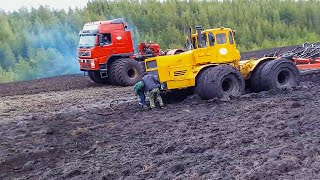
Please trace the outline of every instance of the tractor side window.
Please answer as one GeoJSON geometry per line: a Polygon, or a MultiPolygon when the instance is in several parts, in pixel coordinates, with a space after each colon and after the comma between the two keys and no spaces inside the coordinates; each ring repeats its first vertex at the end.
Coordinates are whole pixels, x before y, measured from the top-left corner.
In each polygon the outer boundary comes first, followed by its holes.
{"type": "Polygon", "coordinates": [[[229,32],[229,40],[230,44],[233,44],[233,36],[232,32],[229,32]]]}
{"type": "Polygon", "coordinates": [[[204,48],[207,47],[207,35],[206,34],[202,34],[202,38],[201,36],[202,40],[200,41],[202,41],[200,45],[200,48],[204,48]]]}
{"type": "Polygon", "coordinates": [[[226,34],[224,33],[220,33],[222,34],[217,34],[216,36],[217,44],[226,44],[227,40],[226,39],[226,34]]]}
{"type": "Polygon", "coordinates": [[[209,40],[209,42],[210,46],[214,46],[214,42],[215,42],[214,36],[212,32],[209,32],[208,36],[209,40]]]}
{"type": "Polygon", "coordinates": [[[111,34],[109,33],[107,34],[103,34],[102,41],[103,45],[108,45],[112,43],[111,36],[111,34]]]}

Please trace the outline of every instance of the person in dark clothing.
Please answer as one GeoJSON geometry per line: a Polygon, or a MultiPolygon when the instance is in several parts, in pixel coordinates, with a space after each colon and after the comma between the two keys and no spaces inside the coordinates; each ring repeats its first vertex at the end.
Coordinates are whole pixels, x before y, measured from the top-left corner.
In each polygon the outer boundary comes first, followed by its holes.
{"type": "Polygon", "coordinates": [[[145,98],[144,89],[144,84],[142,80],[138,82],[134,85],[134,89],[133,87],[135,93],[139,98],[139,106],[143,107],[146,106],[147,106],[145,98]]]}
{"type": "Polygon", "coordinates": [[[160,95],[160,83],[157,77],[151,74],[147,73],[145,73],[144,78],[143,76],[142,80],[144,84],[144,89],[145,93],[148,98],[150,103],[150,107],[148,108],[152,109],[155,108],[155,103],[156,99],[159,103],[160,105],[160,108],[163,108],[164,104],[162,99],[160,95]]]}

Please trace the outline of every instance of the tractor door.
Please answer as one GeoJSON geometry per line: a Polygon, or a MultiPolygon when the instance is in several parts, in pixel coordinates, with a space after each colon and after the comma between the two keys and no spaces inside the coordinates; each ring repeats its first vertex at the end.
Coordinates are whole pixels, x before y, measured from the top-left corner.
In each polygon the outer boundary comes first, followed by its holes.
{"type": "Polygon", "coordinates": [[[198,44],[198,48],[194,50],[195,60],[197,64],[205,64],[210,62],[212,58],[212,54],[213,55],[208,44],[208,38],[207,33],[203,33],[201,38],[203,39],[198,44]]]}
{"type": "Polygon", "coordinates": [[[215,62],[213,63],[227,63],[235,61],[240,59],[240,54],[236,47],[233,35],[231,31],[225,31],[223,32],[219,32],[215,34],[215,46],[214,50],[216,55],[215,62]]]}

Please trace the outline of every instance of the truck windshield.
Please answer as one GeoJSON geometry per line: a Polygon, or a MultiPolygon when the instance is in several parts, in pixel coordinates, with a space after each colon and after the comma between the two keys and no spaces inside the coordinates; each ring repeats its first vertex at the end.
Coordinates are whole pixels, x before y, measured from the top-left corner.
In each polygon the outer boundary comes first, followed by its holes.
{"type": "Polygon", "coordinates": [[[79,46],[81,48],[89,48],[94,46],[95,44],[96,36],[94,35],[80,35],[79,46]]]}

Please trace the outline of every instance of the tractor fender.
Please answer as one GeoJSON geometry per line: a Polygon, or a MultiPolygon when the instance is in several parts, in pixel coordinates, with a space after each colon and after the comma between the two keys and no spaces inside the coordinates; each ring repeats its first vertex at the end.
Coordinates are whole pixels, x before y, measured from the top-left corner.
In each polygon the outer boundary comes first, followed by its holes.
{"type": "Polygon", "coordinates": [[[198,75],[206,69],[210,67],[213,67],[219,65],[217,64],[205,64],[207,65],[202,65],[195,68],[193,70],[194,79],[196,79],[198,75]]]}
{"type": "Polygon", "coordinates": [[[255,59],[240,61],[240,71],[244,78],[245,80],[250,79],[250,77],[255,68],[259,66],[262,62],[274,60],[279,58],[275,57],[262,57],[264,58],[255,59]]]}
{"type": "Polygon", "coordinates": [[[184,50],[180,49],[173,49],[169,51],[168,50],[167,55],[174,55],[179,54],[185,52],[184,50]]]}

